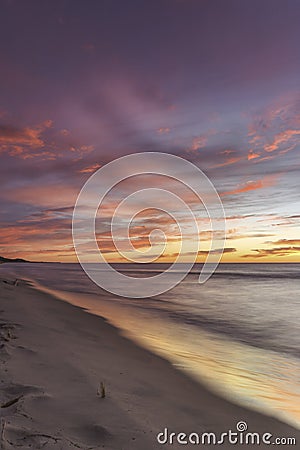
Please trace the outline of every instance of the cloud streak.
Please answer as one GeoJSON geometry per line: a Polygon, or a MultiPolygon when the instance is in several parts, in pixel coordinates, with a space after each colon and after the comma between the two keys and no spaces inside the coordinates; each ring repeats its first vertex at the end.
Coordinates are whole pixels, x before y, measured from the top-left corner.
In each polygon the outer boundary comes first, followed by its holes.
{"type": "Polygon", "coordinates": [[[277,177],[271,176],[264,177],[266,178],[252,181],[253,180],[251,180],[242,185],[241,185],[236,188],[232,190],[223,192],[221,193],[221,197],[235,195],[245,193],[256,190],[270,187],[274,185],[277,177]]]}

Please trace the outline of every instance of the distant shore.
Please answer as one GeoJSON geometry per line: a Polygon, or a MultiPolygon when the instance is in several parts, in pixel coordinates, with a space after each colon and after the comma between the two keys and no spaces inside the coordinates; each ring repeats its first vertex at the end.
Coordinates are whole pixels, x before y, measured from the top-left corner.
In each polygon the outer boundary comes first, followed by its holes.
{"type": "MultiPolygon", "coordinates": [[[[233,404],[215,395],[174,368],[171,364],[143,349],[121,335],[118,330],[101,318],[30,287],[24,281],[7,278],[0,280],[1,311],[0,316],[1,347],[0,352],[1,376],[1,390],[0,397],[1,424],[0,447],[4,449],[26,448],[37,449],[77,449],[146,450],[162,448],[196,448],[193,444],[185,445],[162,445],[157,443],[157,434],[167,428],[169,432],[195,433],[212,432],[220,434],[229,430],[236,431],[236,423],[244,420],[248,425],[248,431],[260,433],[270,433],[278,437],[293,437],[300,443],[300,431],[275,419],[233,404]]],[[[225,443],[220,448],[245,448],[244,445],[225,443]]],[[[247,446],[265,448],[266,444],[247,446]]],[[[276,448],[288,448],[288,445],[276,445],[276,448]]]]}

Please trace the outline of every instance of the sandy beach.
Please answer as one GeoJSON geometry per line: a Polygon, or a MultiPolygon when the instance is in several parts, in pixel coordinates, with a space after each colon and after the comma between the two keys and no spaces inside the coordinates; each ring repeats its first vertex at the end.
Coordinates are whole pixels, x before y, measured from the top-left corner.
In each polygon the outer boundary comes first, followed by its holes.
{"type": "MultiPolygon", "coordinates": [[[[167,428],[169,433],[195,433],[212,432],[220,434],[229,430],[236,431],[236,422],[243,421],[247,423],[249,431],[263,434],[267,432],[279,437],[294,437],[300,443],[300,434],[298,430],[273,418],[237,406],[215,395],[174,368],[170,363],[138,346],[120,334],[118,330],[101,318],[34,289],[23,281],[5,278],[0,281],[1,308],[0,319],[1,343],[0,357],[1,409],[1,449],[78,449],[145,450],[167,448],[198,447],[191,443],[183,445],[176,442],[163,445],[157,442],[157,434],[167,428]]],[[[220,448],[245,448],[245,445],[224,442],[220,448]]],[[[288,448],[288,445],[276,445],[277,448],[288,448]]],[[[213,445],[204,444],[199,447],[208,448],[213,445]]],[[[258,445],[246,445],[251,448],[258,445]]],[[[261,444],[260,449],[268,444],[261,444]]]]}

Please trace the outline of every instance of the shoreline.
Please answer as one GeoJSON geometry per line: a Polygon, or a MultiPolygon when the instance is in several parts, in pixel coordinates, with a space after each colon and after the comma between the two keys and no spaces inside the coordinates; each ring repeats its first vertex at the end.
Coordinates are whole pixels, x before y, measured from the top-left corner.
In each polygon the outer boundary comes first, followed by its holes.
{"type": "MultiPolygon", "coordinates": [[[[156,440],[156,435],[167,427],[170,431],[191,433],[207,431],[221,433],[234,428],[238,421],[247,421],[249,431],[292,437],[300,441],[300,432],[291,426],[270,417],[234,404],[214,394],[177,369],[164,359],[139,346],[120,333],[119,329],[109,323],[105,319],[34,288],[20,280],[17,286],[1,281],[1,367],[1,405],[21,397],[13,404],[1,409],[2,421],[5,425],[2,439],[5,449],[10,449],[17,444],[24,443],[21,448],[41,448],[46,441],[46,449],[95,448],[134,450],[147,450],[166,447],[173,448],[183,448],[178,444],[160,446],[156,440]],[[101,382],[105,389],[105,399],[101,395],[101,382]]],[[[232,448],[231,444],[223,444],[222,448],[232,448]]],[[[244,445],[234,445],[236,449],[244,445]]],[[[280,448],[287,445],[275,445],[280,448]]]]}
{"type": "MultiPolygon", "coordinates": [[[[48,293],[58,299],[73,305],[81,307],[85,311],[103,318],[117,328],[118,332],[141,347],[170,362],[172,366],[217,395],[233,403],[275,418],[299,430],[300,426],[295,407],[300,404],[295,400],[289,401],[292,392],[283,386],[277,385],[278,391],[272,384],[272,378],[261,378],[263,392],[258,379],[248,377],[243,370],[248,368],[239,364],[237,355],[247,354],[252,361],[256,360],[257,367],[253,368],[255,375],[255,370],[263,370],[258,361],[264,360],[264,365],[267,365],[268,358],[272,358],[273,347],[264,347],[263,352],[268,351],[268,356],[260,354],[262,347],[258,345],[236,341],[230,336],[219,334],[210,334],[205,327],[201,327],[202,336],[198,343],[202,361],[200,365],[194,350],[188,356],[184,353],[192,342],[178,340],[175,332],[171,338],[170,331],[164,332],[168,325],[161,316],[159,320],[148,317],[148,321],[143,315],[137,316],[131,304],[115,303],[115,298],[104,292],[99,295],[83,292],[79,295],[74,291],[67,291],[47,287],[33,279],[27,278],[33,287],[40,291],[48,293]],[[226,389],[221,377],[225,377],[234,370],[236,377],[240,377],[240,383],[247,378],[247,385],[243,390],[233,382],[226,389]],[[219,351],[228,356],[219,361],[212,372],[212,365],[214,361],[211,345],[212,339],[215,343],[217,335],[219,340],[219,351]],[[279,392],[285,392],[285,398],[273,397],[279,392]],[[229,359],[231,354],[237,366],[233,366],[229,359]],[[156,338],[155,329],[162,330],[156,338]],[[252,386],[248,381],[252,379],[252,386]]],[[[279,352],[273,355],[277,361],[278,369],[291,361],[283,360],[286,354],[279,352]]]]}

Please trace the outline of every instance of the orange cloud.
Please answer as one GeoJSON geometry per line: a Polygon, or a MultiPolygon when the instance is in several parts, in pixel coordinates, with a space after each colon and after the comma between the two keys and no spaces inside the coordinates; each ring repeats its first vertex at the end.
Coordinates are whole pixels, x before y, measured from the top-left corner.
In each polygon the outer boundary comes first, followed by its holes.
{"type": "Polygon", "coordinates": [[[71,230],[71,224],[70,219],[64,218],[41,218],[37,217],[36,221],[32,220],[22,222],[18,222],[13,226],[2,227],[1,243],[0,248],[0,252],[8,257],[13,257],[21,255],[24,258],[32,260],[58,260],[65,257],[67,252],[68,259],[74,260],[75,255],[72,243],[71,230]]]}
{"type": "MultiPolygon", "coordinates": [[[[202,250],[198,251],[198,256],[206,255],[211,254],[220,254],[233,253],[237,252],[237,249],[233,247],[228,247],[226,248],[220,248],[209,250],[202,250]]],[[[194,255],[194,252],[185,252],[184,255],[187,256],[194,255]]],[[[175,253],[171,255],[174,256],[178,256],[178,253],[175,253]]]]}
{"type": "Polygon", "coordinates": [[[212,166],[210,166],[211,169],[215,168],[219,168],[231,165],[236,163],[243,159],[242,157],[230,157],[232,158],[228,158],[225,162],[212,166]]]}
{"type": "Polygon", "coordinates": [[[82,155],[88,153],[92,152],[95,148],[93,145],[85,145],[77,146],[77,147],[72,145],[72,146],[69,147],[69,150],[72,152],[76,152],[82,155]]]}
{"type": "Polygon", "coordinates": [[[194,138],[192,142],[191,147],[187,150],[192,151],[196,151],[200,149],[202,147],[204,147],[207,142],[207,137],[205,136],[200,136],[195,138],[194,138]]]}
{"type": "Polygon", "coordinates": [[[193,152],[198,150],[203,147],[207,144],[208,138],[210,136],[211,132],[206,133],[208,134],[198,136],[198,137],[193,138],[191,145],[187,150],[189,152],[193,152]]]}
{"type": "Polygon", "coordinates": [[[272,104],[255,115],[252,122],[249,126],[249,130],[248,137],[251,148],[247,159],[253,159],[255,163],[264,161],[276,158],[283,154],[293,150],[297,144],[297,136],[299,138],[300,132],[299,127],[300,123],[299,116],[299,96],[297,92],[293,92],[287,96],[282,97],[272,104]],[[255,160],[254,155],[258,155],[255,160]],[[266,152],[263,155],[262,151],[266,152]]]}
{"type": "MultiPolygon", "coordinates": [[[[48,120],[34,127],[26,127],[22,128],[10,125],[0,125],[0,153],[6,153],[12,156],[16,156],[22,159],[26,159],[38,157],[48,160],[54,160],[60,157],[64,156],[66,150],[75,154],[73,159],[81,159],[82,156],[93,151],[95,147],[92,145],[77,145],[65,143],[60,140],[56,142],[52,135],[52,139],[44,134],[53,124],[51,120],[48,120]]],[[[70,132],[64,128],[58,134],[60,138],[65,138],[69,136],[70,132]]]]}
{"type": "Polygon", "coordinates": [[[27,145],[33,148],[44,146],[44,142],[40,136],[43,131],[47,128],[52,127],[52,121],[49,120],[41,124],[34,128],[19,128],[7,125],[0,126],[0,145],[11,145],[9,144],[18,145],[27,145]]]}
{"type": "Polygon", "coordinates": [[[296,246],[300,246],[300,239],[281,239],[279,240],[271,243],[274,245],[287,245],[296,246]]]}
{"type": "Polygon", "coordinates": [[[20,128],[9,125],[0,125],[0,152],[7,152],[13,156],[17,155],[24,159],[39,155],[50,155],[49,151],[40,151],[35,153],[38,148],[39,150],[45,146],[45,143],[41,135],[44,131],[52,126],[52,120],[48,120],[32,128],[28,127],[20,128]]]}
{"type": "Polygon", "coordinates": [[[292,255],[300,253],[300,246],[290,246],[286,247],[283,247],[267,249],[254,249],[251,251],[256,253],[250,254],[246,254],[241,257],[246,258],[262,258],[271,256],[278,257],[283,257],[292,255]]]}
{"type": "Polygon", "coordinates": [[[237,249],[232,247],[229,247],[225,248],[215,249],[208,251],[199,251],[198,254],[203,254],[208,255],[209,253],[214,254],[220,254],[233,253],[237,252],[237,249]]]}
{"type": "Polygon", "coordinates": [[[260,157],[260,154],[255,152],[252,150],[250,150],[248,154],[248,160],[256,159],[256,158],[260,157]]]}
{"type": "Polygon", "coordinates": [[[75,188],[70,186],[57,184],[52,184],[50,185],[40,185],[37,190],[37,186],[25,186],[8,189],[0,192],[0,198],[8,200],[30,204],[30,205],[57,208],[65,206],[65,204],[75,204],[78,192],[75,188]]]}
{"type": "Polygon", "coordinates": [[[275,182],[275,177],[273,176],[269,176],[259,180],[253,181],[249,181],[243,185],[240,186],[235,189],[230,191],[226,191],[220,194],[222,196],[230,195],[234,195],[251,191],[255,190],[272,186],[275,182]]]}
{"type": "Polygon", "coordinates": [[[229,155],[235,153],[234,150],[227,149],[225,150],[220,152],[219,154],[228,156],[229,155]]]}
{"type": "Polygon", "coordinates": [[[170,133],[171,129],[167,127],[162,127],[158,129],[157,132],[159,134],[166,134],[170,133]]]}
{"type": "Polygon", "coordinates": [[[294,136],[300,135],[300,130],[297,130],[289,129],[284,131],[277,134],[274,139],[272,143],[264,146],[264,150],[267,152],[272,152],[278,150],[281,145],[286,143],[290,141],[294,136]]]}
{"type": "Polygon", "coordinates": [[[188,152],[194,152],[199,150],[204,147],[207,143],[209,138],[217,134],[217,132],[216,130],[212,128],[213,129],[208,129],[206,132],[198,136],[193,138],[191,144],[186,150],[188,152]]]}
{"type": "Polygon", "coordinates": [[[101,167],[101,165],[96,163],[91,166],[89,166],[80,170],[79,169],[79,173],[91,173],[95,171],[101,167]]]}

